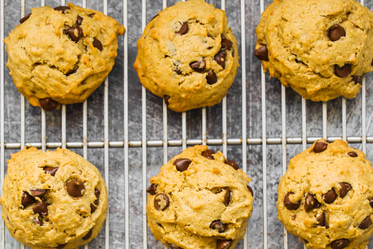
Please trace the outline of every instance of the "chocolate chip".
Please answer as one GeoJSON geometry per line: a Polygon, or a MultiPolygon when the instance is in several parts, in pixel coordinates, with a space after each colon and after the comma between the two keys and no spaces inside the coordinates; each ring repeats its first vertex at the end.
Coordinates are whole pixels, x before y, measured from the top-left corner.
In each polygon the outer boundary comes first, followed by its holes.
{"type": "Polygon", "coordinates": [[[24,17],[20,19],[20,23],[22,24],[24,22],[28,19],[29,19],[29,18],[31,15],[31,13],[28,13],[28,14],[24,16],[24,17]]]}
{"type": "Polygon", "coordinates": [[[152,17],[151,21],[155,19],[155,18],[159,16],[159,14],[155,14],[157,15],[153,16],[153,19],[152,17]]]}
{"type": "Polygon", "coordinates": [[[182,249],[182,248],[177,246],[173,244],[168,244],[169,248],[174,249],[182,249]]]}
{"type": "Polygon", "coordinates": [[[372,209],[373,207],[373,199],[371,199],[370,201],[369,199],[369,203],[370,205],[372,209]]]}
{"type": "Polygon", "coordinates": [[[30,190],[31,194],[33,197],[37,197],[41,198],[45,195],[47,190],[41,189],[37,189],[35,190],[30,190]]]}
{"type": "Polygon", "coordinates": [[[370,216],[367,216],[361,223],[359,226],[360,229],[366,229],[370,227],[372,222],[370,216]]]}
{"type": "Polygon", "coordinates": [[[163,211],[168,208],[169,204],[169,199],[166,194],[162,193],[160,193],[156,195],[154,199],[154,207],[159,211],[163,211]]]}
{"type": "Polygon", "coordinates": [[[68,76],[72,74],[76,73],[78,68],[74,68],[76,69],[73,69],[67,72],[65,75],[68,76]]]}
{"type": "Polygon", "coordinates": [[[194,71],[202,73],[205,69],[206,65],[205,60],[201,60],[203,61],[197,61],[190,63],[190,66],[194,71]]]}
{"type": "Polygon", "coordinates": [[[240,169],[239,168],[238,164],[233,160],[227,160],[225,163],[229,165],[235,169],[236,170],[240,169]]]}
{"type": "Polygon", "coordinates": [[[352,189],[352,186],[348,183],[343,182],[338,184],[342,187],[341,188],[339,192],[341,198],[345,197],[348,192],[348,191],[352,189]]]}
{"type": "Polygon", "coordinates": [[[346,64],[342,67],[337,66],[339,65],[335,65],[335,74],[339,77],[344,78],[350,75],[352,68],[351,70],[351,66],[350,64],[346,64]]]}
{"type": "Polygon", "coordinates": [[[313,149],[315,153],[320,153],[326,150],[328,146],[328,144],[324,142],[320,141],[317,141],[319,142],[315,142],[317,143],[315,144],[313,149]]]}
{"type": "Polygon", "coordinates": [[[61,249],[65,247],[67,245],[65,244],[61,244],[56,247],[57,249],[61,249]]]}
{"type": "Polygon", "coordinates": [[[217,240],[217,249],[228,249],[232,243],[232,241],[230,240],[217,240]]]}
{"type": "Polygon", "coordinates": [[[212,84],[216,83],[217,82],[217,78],[216,74],[212,71],[210,71],[207,75],[206,77],[207,83],[211,85],[212,84]]]}
{"type": "Polygon", "coordinates": [[[25,208],[36,202],[35,198],[30,195],[26,192],[23,192],[22,197],[22,198],[21,202],[23,207],[25,208]]]}
{"type": "Polygon", "coordinates": [[[102,43],[97,39],[95,37],[93,41],[93,46],[99,50],[102,51],[103,49],[102,43]]]}
{"type": "Polygon", "coordinates": [[[347,239],[341,239],[337,240],[331,243],[331,245],[332,249],[342,249],[347,247],[350,243],[351,242],[347,239]]]}
{"type": "Polygon", "coordinates": [[[41,226],[43,225],[43,221],[36,218],[34,218],[33,221],[33,223],[35,223],[41,226]]]}
{"type": "Polygon", "coordinates": [[[96,14],[94,13],[87,15],[91,18],[94,18],[92,17],[96,14]]]}
{"type": "Polygon", "coordinates": [[[267,61],[269,61],[268,54],[268,50],[266,45],[262,45],[262,46],[254,51],[254,55],[260,60],[267,61]]]}
{"type": "Polygon", "coordinates": [[[330,204],[334,202],[337,197],[337,195],[334,189],[329,190],[325,195],[324,193],[323,198],[325,202],[326,203],[330,204]]]}
{"type": "Polygon", "coordinates": [[[72,40],[76,42],[78,42],[82,36],[83,32],[81,28],[81,27],[77,26],[79,27],[72,27],[64,31],[64,33],[69,35],[71,39],[72,40]]]}
{"type": "Polygon", "coordinates": [[[83,196],[85,188],[85,187],[84,183],[79,180],[72,180],[66,184],[67,190],[70,196],[77,197],[83,196]]]}
{"type": "Polygon", "coordinates": [[[181,158],[176,160],[175,160],[173,164],[176,166],[177,170],[182,172],[188,169],[189,165],[191,164],[191,160],[186,158],[181,158]]]}
{"type": "Polygon", "coordinates": [[[317,198],[313,198],[315,197],[309,193],[308,192],[305,200],[305,211],[308,212],[315,208],[316,208],[320,207],[320,203],[315,199],[317,198]]]}
{"type": "Polygon", "coordinates": [[[58,106],[58,102],[57,102],[50,98],[43,98],[45,99],[40,99],[39,101],[40,105],[44,110],[49,111],[55,110],[58,106]]]}
{"type": "Polygon", "coordinates": [[[54,176],[58,169],[58,167],[44,167],[44,169],[45,173],[49,174],[53,176],[54,176]]]}
{"type": "Polygon", "coordinates": [[[371,66],[373,66],[373,60],[371,63],[371,66]]]}
{"type": "Polygon", "coordinates": [[[70,9],[70,7],[66,6],[57,6],[59,7],[55,7],[54,10],[61,11],[62,11],[63,14],[65,11],[70,9]]]}
{"type": "Polygon", "coordinates": [[[222,38],[221,45],[222,48],[229,50],[232,48],[233,43],[229,40],[226,38],[222,38]]]}
{"type": "Polygon", "coordinates": [[[94,203],[95,205],[92,204],[90,205],[91,209],[91,213],[94,213],[96,210],[99,204],[99,202],[100,190],[96,189],[95,190],[96,201],[95,199],[94,203]]]}
{"type": "Polygon", "coordinates": [[[300,201],[297,203],[292,203],[290,200],[289,196],[295,194],[292,192],[290,192],[286,194],[284,198],[284,203],[285,207],[289,210],[294,210],[298,209],[300,205],[300,201]]]}
{"type": "Polygon", "coordinates": [[[178,32],[177,30],[175,33],[182,35],[186,34],[187,33],[189,29],[188,24],[188,22],[184,22],[178,32]]]}
{"type": "Polygon", "coordinates": [[[254,197],[252,188],[249,186],[247,186],[248,189],[252,196],[253,197],[254,197]]]}
{"type": "Polygon", "coordinates": [[[214,154],[216,153],[212,150],[207,150],[203,152],[202,155],[203,156],[207,158],[208,159],[214,160],[213,154],[214,154]]]}
{"type": "Polygon", "coordinates": [[[33,212],[36,213],[40,214],[45,217],[46,216],[48,215],[48,211],[46,202],[43,199],[43,201],[36,204],[33,208],[33,212]]]}
{"type": "Polygon", "coordinates": [[[226,232],[225,231],[227,227],[228,226],[219,220],[217,220],[213,221],[210,225],[210,228],[213,229],[218,230],[219,234],[220,233],[226,232]]]}
{"type": "Polygon", "coordinates": [[[362,84],[362,78],[364,77],[360,76],[352,76],[352,80],[356,83],[354,84],[362,84]]]}
{"type": "Polygon", "coordinates": [[[227,53],[226,51],[221,51],[217,54],[216,54],[214,58],[217,63],[224,68],[223,69],[225,68],[225,60],[227,53]]]}
{"type": "Polygon", "coordinates": [[[82,17],[78,15],[77,18],[76,23],[79,27],[80,26],[83,20],[83,18],[82,17]]]}
{"type": "Polygon", "coordinates": [[[345,31],[340,25],[336,24],[332,26],[329,31],[329,37],[331,41],[336,41],[340,39],[341,37],[346,36],[346,32],[345,31]]]}
{"type": "Polygon", "coordinates": [[[356,152],[352,151],[347,154],[351,157],[357,157],[358,156],[356,152]]]}
{"type": "Polygon", "coordinates": [[[224,201],[222,202],[226,205],[224,206],[228,206],[230,202],[231,198],[231,191],[228,189],[227,189],[224,196],[224,201]]]}
{"type": "Polygon", "coordinates": [[[152,195],[155,195],[156,194],[157,186],[158,185],[152,184],[151,183],[150,187],[147,188],[146,192],[152,195]]]}
{"type": "Polygon", "coordinates": [[[319,226],[325,226],[326,222],[325,224],[325,212],[323,212],[317,217],[316,218],[316,219],[318,223],[319,226]]]}
{"type": "Polygon", "coordinates": [[[169,104],[169,102],[170,96],[166,95],[164,95],[164,100],[167,107],[169,104]]]}
{"type": "Polygon", "coordinates": [[[84,240],[88,240],[92,235],[92,228],[82,239],[84,240]]]}

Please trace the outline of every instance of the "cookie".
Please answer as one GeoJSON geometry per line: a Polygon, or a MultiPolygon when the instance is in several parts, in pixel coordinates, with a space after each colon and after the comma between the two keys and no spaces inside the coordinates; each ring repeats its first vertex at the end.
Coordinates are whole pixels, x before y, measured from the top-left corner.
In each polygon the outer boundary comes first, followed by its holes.
{"type": "Polygon", "coordinates": [[[3,194],[0,200],[2,208],[2,216],[11,235],[22,243],[33,249],[60,248],[74,248],[87,243],[98,235],[105,220],[108,207],[108,203],[106,185],[97,168],[80,156],[66,149],[58,149],[54,151],[43,152],[34,148],[26,149],[12,155],[8,163],[7,173],[3,185],[3,194]]]}
{"type": "Polygon", "coordinates": [[[256,29],[257,39],[255,54],[262,63],[264,71],[269,71],[270,75],[279,79],[284,86],[289,86],[305,98],[314,101],[327,101],[342,96],[349,98],[355,98],[361,87],[362,76],[373,70],[373,15],[371,11],[354,0],[327,0],[323,1],[315,0],[275,0],[263,13],[259,24],[256,29]]]}
{"type": "Polygon", "coordinates": [[[277,203],[278,217],[288,231],[299,238],[309,249],[365,249],[373,232],[372,220],[373,216],[373,176],[372,165],[365,157],[364,153],[354,148],[348,147],[348,143],[340,140],[328,144],[323,138],[322,140],[316,141],[313,145],[290,160],[286,174],[281,178],[278,188],[278,199],[277,203]]]}
{"type": "Polygon", "coordinates": [[[250,179],[238,166],[233,160],[226,161],[222,153],[208,150],[207,146],[198,145],[187,149],[162,166],[159,174],[150,179],[151,186],[146,190],[149,194],[147,200],[147,206],[148,224],[155,238],[171,248],[176,249],[193,249],[197,248],[214,249],[233,249],[245,234],[247,221],[251,217],[253,197],[252,190],[248,185],[250,179]]]}
{"type": "Polygon", "coordinates": [[[236,40],[231,30],[228,26],[227,19],[223,10],[218,9],[202,0],[190,0],[185,2],[179,2],[172,6],[167,8],[160,12],[149,22],[137,44],[138,54],[134,65],[143,86],[157,96],[162,97],[169,108],[174,111],[180,112],[205,106],[211,106],[219,103],[227,93],[234,80],[239,64],[239,59],[236,40]]]}
{"type": "Polygon", "coordinates": [[[117,36],[123,34],[126,29],[115,20],[98,11],[80,8],[68,2],[68,6],[62,6],[54,8],[49,7],[31,8],[32,12],[20,20],[20,24],[4,39],[8,56],[7,66],[17,88],[29,101],[34,106],[40,106],[47,111],[59,108],[59,104],[70,104],[82,102],[103,82],[113,67],[117,53],[117,36]]]}

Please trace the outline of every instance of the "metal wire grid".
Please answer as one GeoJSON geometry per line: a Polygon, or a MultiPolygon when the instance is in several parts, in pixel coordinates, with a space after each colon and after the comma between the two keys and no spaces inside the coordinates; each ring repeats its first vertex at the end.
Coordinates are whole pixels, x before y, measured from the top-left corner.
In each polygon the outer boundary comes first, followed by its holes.
{"type": "MultiPolygon", "coordinates": [[[[1,57],[0,66],[1,70],[0,87],[1,95],[0,107],[1,111],[0,116],[1,128],[0,132],[1,166],[0,178],[2,183],[4,178],[5,164],[5,149],[21,149],[25,146],[35,146],[43,149],[56,147],[83,148],[83,156],[87,158],[87,148],[104,148],[104,170],[105,180],[109,186],[109,148],[124,148],[125,207],[125,248],[130,248],[129,195],[129,164],[128,159],[129,147],[142,147],[142,175],[143,203],[146,203],[147,171],[147,147],[163,147],[163,163],[167,162],[168,146],[181,146],[183,150],[189,145],[201,144],[222,145],[224,153],[227,157],[227,145],[242,145],[242,171],[247,172],[247,145],[262,145],[263,197],[263,221],[264,225],[263,238],[263,248],[268,248],[267,205],[267,144],[281,144],[283,173],[286,171],[287,159],[287,144],[302,144],[302,148],[306,149],[307,144],[315,141],[319,137],[307,137],[307,122],[306,101],[302,97],[302,137],[286,137],[286,88],[281,85],[281,112],[282,136],[275,138],[267,138],[266,97],[266,78],[262,72],[261,76],[262,138],[247,138],[246,86],[246,59],[241,60],[242,100],[242,138],[227,138],[227,102],[225,97],[222,103],[222,129],[223,133],[221,138],[207,139],[206,128],[206,108],[202,108],[202,139],[187,139],[187,123],[186,112],[182,113],[182,138],[178,140],[168,140],[168,131],[167,108],[163,102],[163,140],[147,141],[146,125],[142,125],[142,141],[129,141],[128,115],[124,114],[124,141],[109,141],[108,92],[108,78],[104,84],[104,142],[87,142],[87,100],[83,105],[83,142],[66,142],[66,106],[62,106],[61,132],[62,136],[61,142],[53,143],[46,143],[46,120],[45,111],[41,113],[42,125],[42,143],[25,143],[25,99],[21,94],[21,132],[20,143],[5,143],[4,126],[4,43],[0,42],[1,57]]],[[[363,152],[366,153],[368,143],[373,143],[373,137],[367,137],[366,128],[366,82],[364,77],[362,84],[361,127],[362,136],[347,137],[346,98],[342,100],[342,136],[344,140],[355,143],[361,143],[363,152]]],[[[128,114],[128,36],[126,31],[124,38],[124,66],[124,113],[128,114]]],[[[241,16],[241,43],[245,45],[241,46],[241,58],[246,58],[245,0],[240,0],[241,16]]],[[[341,137],[328,137],[327,124],[327,103],[322,103],[323,137],[332,141],[341,137]]],[[[147,124],[146,99],[146,90],[142,87],[142,124],[147,124]]],[[[0,0],[1,13],[0,40],[4,40],[4,0],[0,0]]],[[[143,219],[143,248],[154,248],[147,243],[148,239],[146,219],[143,219]]],[[[110,248],[109,233],[109,217],[105,225],[105,248],[110,248]]],[[[1,220],[1,236],[0,249],[6,248],[4,222],[1,220]]],[[[123,24],[128,31],[127,14],[127,0],[123,0],[123,24]]],[[[146,10],[147,4],[146,0],[142,0],[142,30],[146,24],[146,10]]],[[[284,230],[283,248],[288,248],[288,233],[284,230]]],[[[25,15],[25,0],[21,0],[21,16],[25,15]]],[[[108,2],[103,0],[104,14],[108,13],[108,2]]],[[[243,248],[248,248],[248,238],[246,233],[244,239],[243,248]]],[[[260,0],[260,11],[263,13],[265,2],[260,0]]],[[[225,9],[225,0],[221,0],[221,8],[225,9]]],[[[163,8],[167,7],[167,0],[163,0],[163,8]]],[[[145,205],[143,205],[142,215],[146,215],[145,205]]],[[[40,5],[45,6],[45,0],[41,0],[40,5]]],[[[86,0],[83,0],[82,6],[86,7],[86,0]]],[[[61,0],[61,5],[65,5],[65,1],[61,0]]],[[[85,248],[90,247],[86,244],[85,248]]]]}

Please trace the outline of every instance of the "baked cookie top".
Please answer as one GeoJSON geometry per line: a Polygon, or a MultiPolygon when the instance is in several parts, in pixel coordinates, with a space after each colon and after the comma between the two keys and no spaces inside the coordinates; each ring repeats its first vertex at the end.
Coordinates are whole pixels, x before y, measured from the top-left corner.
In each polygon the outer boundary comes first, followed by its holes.
{"type": "Polygon", "coordinates": [[[369,238],[373,232],[373,226],[371,226],[371,219],[373,211],[373,176],[372,165],[361,151],[347,146],[349,143],[339,140],[329,144],[323,139],[316,142],[309,148],[291,159],[286,174],[281,178],[278,188],[278,199],[277,203],[278,217],[289,232],[296,236],[306,244],[307,248],[316,249],[326,248],[339,249],[345,248],[352,249],[363,249],[368,243],[369,238]]]}
{"type": "Polygon", "coordinates": [[[52,8],[48,6],[30,9],[32,12],[21,19],[20,23],[4,40],[9,58],[7,64],[16,87],[34,106],[41,106],[46,110],[52,110],[58,108],[59,104],[69,104],[82,102],[102,83],[113,67],[117,53],[117,36],[123,34],[126,29],[115,20],[98,11],[87,9],[68,3],[68,6],[63,6],[52,8]]]}
{"type": "Polygon", "coordinates": [[[174,5],[163,10],[149,22],[137,44],[138,54],[134,65],[143,86],[154,94],[163,98],[170,109],[179,112],[206,106],[211,106],[220,102],[227,93],[234,80],[239,64],[239,59],[236,40],[227,22],[225,12],[201,0],[191,0],[184,2],[179,2],[174,5]]]}
{"type": "Polygon", "coordinates": [[[259,24],[256,29],[257,39],[255,54],[262,62],[264,71],[269,71],[270,75],[279,79],[283,85],[291,87],[302,96],[313,101],[326,101],[341,96],[349,98],[355,97],[361,87],[363,75],[373,70],[373,32],[372,28],[373,20],[372,12],[355,0],[327,0],[323,1],[315,0],[275,0],[263,13],[259,24]]]}
{"type": "Polygon", "coordinates": [[[151,185],[148,189],[147,210],[149,226],[156,239],[173,248],[181,248],[185,249],[198,248],[212,249],[233,248],[244,235],[247,221],[251,217],[253,197],[251,188],[247,186],[250,179],[232,160],[226,161],[222,153],[208,150],[207,146],[199,145],[185,150],[161,167],[160,173],[150,179],[151,185]]]}
{"type": "Polygon", "coordinates": [[[106,215],[108,205],[106,185],[97,168],[80,156],[66,149],[59,149],[52,151],[43,152],[34,148],[26,149],[12,155],[8,163],[7,172],[3,186],[3,194],[0,199],[0,203],[2,207],[2,216],[11,235],[20,242],[34,249],[44,248],[75,248],[92,240],[100,231],[106,215]]]}

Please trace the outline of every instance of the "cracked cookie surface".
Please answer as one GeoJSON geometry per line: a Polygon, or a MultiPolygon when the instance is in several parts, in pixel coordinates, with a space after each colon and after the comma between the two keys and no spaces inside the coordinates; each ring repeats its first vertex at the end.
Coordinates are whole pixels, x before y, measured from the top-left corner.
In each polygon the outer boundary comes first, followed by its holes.
{"type": "Polygon", "coordinates": [[[113,67],[117,53],[117,36],[123,34],[126,29],[115,20],[98,11],[88,9],[84,9],[69,3],[68,6],[63,6],[52,8],[48,6],[31,9],[31,13],[20,20],[20,24],[4,39],[8,56],[7,66],[17,88],[29,101],[34,106],[41,106],[46,110],[58,108],[59,104],[69,104],[83,102],[94,90],[100,86],[113,67]]]}
{"type": "Polygon", "coordinates": [[[355,97],[361,87],[363,75],[373,70],[373,15],[371,11],[354,0],[327,0],[323,1],[315,0],[275,0],[263,13],[259,24],[256,29],[257,39],[255,54],[262,63],[264,71],[269,71],[270,75],[279,79],[284,86],[289,86],[305,98],[315,101],[326,101],[341,96],[349,98],[355,97]]]}
{"type": "Polygon", "coordinates": [[[7,173],[3,185],[3,194],[0,200],[2,208],[2,216],[11,235],[22,243],[33,249],[60,248],[74,248],[87,243],[98,235],[106,217],[108,205],[106,185],[97,168],[80,156],[66,149],[59,148],[55,151],[43,152],[34,148],[26,149],[12,155],[8,163],[7,173]]]}
{"type": "Polygon", "coordinates": [[[309,249],[365,249],[373,232],[371,221],[373,217],[373,176],[372,165],[365,157],[364,153],[348,146],[349,143],[339,140],[329,144],[324,139],[316,141],[313,145],[290,160],[286,174],[281,178],[278,188],[278,199],[277,203],[278,217],[288,231],[299,238],[309,249]]]}
{"type": "Polygon", "coordinates": [[[238,242],[245,234],[247,222],[251,215],[253,198],[251,189],[248,185],[250,179],[238,166],[233,160],[226,161],[222,153],[208,150],[207,146],[198,145],[187,149],[162,166],[159,174],[150,179],[151,185],[147,190],[149,194],[147,200],[147,207],[148,223],[154,237],[171,248],[194,249],[200,248],[213,249],[234,248],[238,242]]]}
{"type": "Polygon", "coordinates": [[[144,87],[156,95],[163,98],[170,109],[179,112],[206,106],[216,105],[227,93],[234,80],[239,64],[239,59],[236,40],[229,27],[224,11],[216,8],[212,5],[206,3],[202,0],[190,0],[185,2],[179,2],[174,5],[163,10],[149,22],[137,44],[138,54],[134,66],[144,87]]]}

